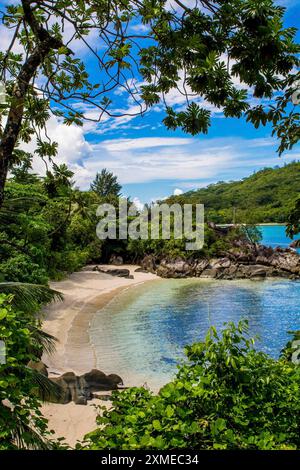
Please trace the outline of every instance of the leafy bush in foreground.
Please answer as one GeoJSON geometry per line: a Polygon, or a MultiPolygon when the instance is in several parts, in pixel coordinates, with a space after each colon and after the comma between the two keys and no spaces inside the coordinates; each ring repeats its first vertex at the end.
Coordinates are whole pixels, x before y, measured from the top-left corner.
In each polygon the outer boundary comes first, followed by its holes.
{"type": "MultiPolygon", "coordinates": [[[[13,296],[0,293],[0,340],[4,342],[6,351],[5,364],[2,355],[0,363],[0,450],[31,449],[52,449],[60,447],[60,443],[51,439],[52,434],[47,428],[47,421],[43,416],[40,409],[41,399],[46,400],[57,391],[46,378],[34,370],[30,369],[27,365],[29,361],[38,361],[40,352],[47,346],[49,351],[51,344],[51,338],[39,330],[39,321],[32,312],[21,311],[13,304],[13,296]]],[[[28,296],[23,298],[23,305],[26,299],[32,306],[28,296]]],[[[20,295],[17,299],[20,304],[20,295]]],[[[19,294],[21,289],[19,285],[19,294]]],[[[35,291],[37,292],[37,285],[35,291]]]]}
{"type": "Polygon", "coordinates": [[[186,348],[187,362],[180,367],[175,380],[162,388],[157,396],[142,388],[133,388],[120,392],[115,392],[113,396],[113,410],[103,412],[103,417],[98,418],[99,428],[86,437],[84,448],[93,449],[174,449],[178,448],[203,449],[300,449],[300,402],[299,398],[300,368],[282,358],[277,360],[253,349],[253,340],[249,339],[245,333],[247,328],[246,322],[241,322],[237,327],[230,322],[219,336],[214,327],[210,329],[204,341],[186,348]]]}

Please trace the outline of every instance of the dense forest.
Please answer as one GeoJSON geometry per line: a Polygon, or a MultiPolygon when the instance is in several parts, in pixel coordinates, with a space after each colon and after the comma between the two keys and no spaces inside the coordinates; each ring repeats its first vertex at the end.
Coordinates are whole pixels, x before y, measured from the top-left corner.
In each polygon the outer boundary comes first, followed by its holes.
{"type": "Polygon", "coordinates": [[[244,223],[248,224],[261,223],[287,223],[290,214],[299,196],[300,180],[300,162],[293,162],[282,167],[270,168],[266,168],[257,172],[250,176],[245,178],[240,181],[224,182],[220,182],[198,190],[188,192],[182,195],[169,198],[168,201],[182,204],[193,203],[201,203],[205,205],[205,212],[207,220],[217,223],[244,223]]]}
{"type": "MultiPolygon", "coordinates": [[[[73,175],[64,164],[48,172],[46,177],[40,177],[18,168],[7,183],[5,191],[5,202],[0,211],[0,281],[24,282],[46,284],[51,279],[59,279],[91,262],[107,262],[113,254],[122,256],[124,260],[134,262],[141,260],[147,254],[164,255],[173,257],[177,255],[187,256],[184,240],[130,240],[99,240],[96,231],[98,219],[96,215],[97,206],[102,203],[111,203],[118,209],[121,188],[116,177],[105,169],[96,175],[89,191],[82,191],[76,188],[72,179],[73,175]]],[[[199,252],[197,256],[216,254],[221,247],[212,230],[206,227],[205,248],[199,252]]],[[[131,201],[127,199],[128,206],[131,201]]]]}
{"type": "Polygon", "coordinates": [[[65,165],[55,166],[52,172],[48,171],[47,176],[42,178],[22,170],[15,170],[15,174],[7,183],[5,191],[5,202],[0,211],[0,272],[1,280],[42,284],[47,284],[49,279],[61,279],[66,273],[75,271],[92,260],[99,261],[105,250],[105,244],[97,238],[96,231],[97,220],[96,215],[96,209],[101,202],[111,202],[117,206],[119,186],[114,176],[104,170],[99,182],[99,173],[95,179],[95,183],[90,191],[81,191],[75,187],[72,178],[73,174],[65,165]]]}
{"type": "MultiPolygon", "coordinates": [[[[147,254],[153,254],[157,256],[182,257],[191,256],[198,257],[218,255],[231,240],[217,238],[214,232],[206,224],[205,231],[205,244],[203,249],[193,253],[185,251],[185,240],[134,240],[99,240],[96,234],[97,218],[96,211],[99,204],[110,201],[117,209],[122,188],[113,174],[104,169],[97,175],[89,190],[81,191],[75,185],[72,172],[64,165],[55,166],[52,172],[48,171],[46,177],[39,177],[21,169],[16,169],[6,185],[4,206],[0,210],[0,281],[26,282],[44,284],[50,279],[59,279],[91,262],[109,261],[111,255],[121,255],[126,261],[135,262],[139,261],[147,254]]],[[[298,195],[300,184],[300,163],[292,163],[281,168],[262,170],[241,181],[217,184],[179,196],[169,198],[168,203],[204,203],[206,220],[218,223],[245,223],[249,224],[265,222],[285,223],[298,195]]],[[[128,199],[128,206],[132,202],[128,199]]]]}

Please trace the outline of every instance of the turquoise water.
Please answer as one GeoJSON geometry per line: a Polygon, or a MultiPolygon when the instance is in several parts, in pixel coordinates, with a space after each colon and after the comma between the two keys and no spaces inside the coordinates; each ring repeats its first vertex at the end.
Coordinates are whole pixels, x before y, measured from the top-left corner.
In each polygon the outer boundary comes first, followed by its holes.
{"type": "MultiPolygon", "coordinates": [[[[289,237],[287,237],[285,232],[286,228],[284,225],[278,225],[274,226],[268,225],[258,226],[262,234],[262,244],[275,248],[279,246],[283,248],[288,248],[292,241],[289,237]]],[[[300,235],[296,235],[294,239],[299,239],[300,235]]]]}
{"type": "MultiPolygon", "coordinates": [[[[171,379],[176,372],[176,364],[183,359],[183,346],[203,339],[210,325],[214,325],[218,328],[222,328],[224,322],[248,319],[251,335],[258,335],[257,347],[276,358],[290,337],[286,331],[300,329],[300,282],[287,280],[267,280],[250,281],[246,280],[226,281],[192,279],[182,280],[173,280],[152,281],[128,290],[117,297],[94,317],[91,325],[90,334],[97,358],[97,367],[105,372],[119,374],[127,385],[141,385],[146,382],[154,391],[171,379]]],[[[265,244],[272,246],[286,246],[291,242],[285,238],[285,226],[263,226],[262,230],[265,244]]]]}
{"type": "Polygon", "coordinates": [[[90,332],[98,360],[98,368],[110,373],[118,373],[128,385],[141,385],[145,382],[155,389],[167,382],[176,373],[176,364],[182,357],[182,350],[185,345],[201,340],[211,325],[221,328],[226,321],[237,321],[243,318],[248,318],[251,335],[260,335],[257,345],[260,349],[276,357],[288,340],[287,330],[300,329],[300,282],[285,280],[251,281],[223,281],[190,279],[188,280],[161,280],[149,282],[139,287],[132,288],[115,299],[94,318],[90,332]]]}

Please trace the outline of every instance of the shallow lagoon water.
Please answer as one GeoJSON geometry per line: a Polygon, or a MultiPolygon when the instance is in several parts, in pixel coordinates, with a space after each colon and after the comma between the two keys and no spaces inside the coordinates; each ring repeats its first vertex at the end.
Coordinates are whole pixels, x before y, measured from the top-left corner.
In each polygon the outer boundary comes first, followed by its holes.
{"type": "Polygon", "coordinates": [[[176,372],[176,364],[183,359],[183,346],[203,339],[209,326],[213,325],[220,329],[225,322],[247,318],[249,322],[250,335],[260,335],[255,347],[277,357],[289,338],[287,331],[300,329],[300,282],[284,280],[249,281],[245,280],[231,281],[188,279],[186,280],[157,280],[130,289],[118,296],[96,315],[91,325],[90,335],[97,357],[97,367],[106,372],[119,374],[127,385],[141,385],[146,382],[152,389],[156,389],[171,379],[176,372]]]}
{"type": "MultiPolygon", "coordinates": [[[[191,279],[153,281],[130,289],[118,296],[95,316],[91,325],[90,336],[95,349],[98,368],[106,372],[119,374],[127,385],[141,385],[145,383],[155,390],[172,378],[176,372],[176,364],[184,358],[183,353],[184,346],[203,339],[209,327],[213,325],[220,329],[226,321],[238,322],[241,318],[249,319],[249,334],[260,336],[255,346],[276,358],[289,339],[288,330],[300,330],[300,282],[286,280],[228,281],[191,279]]],[[[285,225],[265,225],[260,227],[262,234],[262,243],[273,248],[277,246],[287,248],[292,241],[285,235],[285,225]]]]}

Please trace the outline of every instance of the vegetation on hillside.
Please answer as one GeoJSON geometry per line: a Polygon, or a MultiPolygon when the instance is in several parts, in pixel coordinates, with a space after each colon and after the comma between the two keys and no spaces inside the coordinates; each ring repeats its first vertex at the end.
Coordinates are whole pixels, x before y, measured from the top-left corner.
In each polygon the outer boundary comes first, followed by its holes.
{"type": "MultiPolygon", "coordinates": [[[[230,246],[231,237],[218,238],[212,229],[206,226],[204,249],[194,253],[185,251],[186,239],[175,240],[173,236],[168,240],[152,240],[149,233],[149,240],[99,240],[95,231],[99,220],[96,215],[97,207],[102,203],[114,204],[118,216],[119,193],[121,188],[115,176],[106,170],[97,176],[89,191],[81,191],[75,187],[72,181],[73,174],[63,165],[47,173],[46,177],[40,178],[27,172],[16,172],[6,185],[6,196],[4,205],[0,211],[0,281],[33,283],[46,285],[49,279],[59,279],[91,262],[108,261],[112,254],[122,255],[125,261],[137,262],[147,254],[152,254],[158,257],[166,256],[199,257],[216,255],[230,246]]],[[[129,216],[128,221],[132,221],[135,217],[129,216]]],[[[239,237],[238,233],[230,234],[239,237]]],[[[127,205],[131,204],[128,198],[127,205]]]]}
{"type": "Polygon", "coordinates": [[[50,278],[58,278],[81,267],[91,259],[91,254],[100,253],[98,249],[99,243],[95,231],[95,214],[98,201],[94,193],[84,193],[71,188],[71,184],[68,178],[64,180],[61,175],[49,173],[45,179],[34,178],[34,181],[21,181],[17,178],[13,178],[6,186],[6,201],[0,212],[0,280],[46,284],[50,278]]]}
{"type": "MultiPolygon", "coordinates": [[[[179,196],[172,196],[166,202],[185,204],[190,203],[201,203],[205,205],[205,215],[208,220],[217,223],[244,223],[248,224],[261,223],[285,223],[292,222],[292,214],[299,196],[300,180],[300,162],[295,162],[276,168],[265,168],[240,181],[226,182],[220,182],[195,191],[191,191],[179,196]]],[[[299,214],[294,214],[294,225],[296,230],[296,218],[299,227],[299,214]]]]}
{"type": "MultiPolygon", "coordinates": [[[[106,170],[98,173],[89,191],[81,191],[74,186],[73,175],[64,165],[56,167],[43,178],[38,177],[20,169],[15,170],[15,174],[8,182],[6,188],[6,201],[0,212],[0,281],[6,281],[46,284],[49,279],[60,279],[67,273],[73,272],[90,262],[108,261],[112,254],[122,255],[125,261],[138,262],[148,253],[160,258],[164,257],[201,258],[221,255],[230,248],[233,240],[243,236],[242,229],[237,228],[226,235],[220,236],[206,224],[204,248],[196,252],[185,251],[186,239],[174,239],[171,231],[171,240],[154,240],[149,236],[149,240],[98,240],[96,233],[96,227],[99,220],[95,214],[100,203],[108,202],[116,206],[117,218],[121,187],[114,175],[106,170]]],[[[241,181],[226,183],[219,183],[200,190],[169,198],[168,203],[204,203],[207,221],[213,221],[219,223],[232,223],[234,218],[236,223],[287,222],[290,210],[297,198],[300,181],[300,163],[292,163],[281,168],[265,169],[241,181]]],[[[255,241],[259,241],[258,233],[254,233],[255,241]]],[[[135,217],[129,216],[128,221],[132,221],[135,217]]],[[[131,204],[128,198],[127,205],[131,204]]]]}
{"type": "Polygon", "coordinates": [[[117,177],[110,172],[104,168],[101,172],[96,174],[94,181],[90,184],[90,189],[94,192],[101,198],[107,198],[112,196],[119,197],[121,189],[122,189],[121,185],[117,182],[117,177]]]}
{"type": "MultiPolygon", "coordinates": [[[[50,387],[48,381],[26,367],[29,360],[39,360],[43,348],[53,347],[53,338],[49,338],[40,331],[40,320],[36,314],[41,304],[49,302],[55,293],[50,295],[42,286],[18,285],[19,281],[46,284],[50,276],[58,278],[92,260],[99,261],[105,254],[118,253],[131,258],[149,253],[161,256],[186,256],[183,240],[141,240],[101,241],[97,239],[95,229],[97,221],[95,214],[98,204],[107,201],[118,204],[117,186],[104,198],[92,190],[83,193],[74,187],[71,173],[64,167],[57,167],[43,179],[26,172],[15,174],[6,185],[7,196],[0,212],[0,270],[2,278],[0,301],[0,339],[5,341],[7,348],[7,363],[0,367],[0,449],[61,447],[60,443],[53,441],[47,429],[47,423],[40,413],[41,399],[47,399],[51,393],[59,393],[50,387]]],[[[288,355],[277,361],[263,354],[251,350],[249,341],[241,336],[243,325],[236,329],[232,324],[220,339],[213,328],[205,343],[187,348],[189,362],[181,367],[175,381],[165,386],[157,397],[143,389],[130,389],[114,396],[114,411],[106,412],[98,423],[107,425],[91,434],[84,446],[93,449],[111,448],[126,449],[150,448],[157,449],[186,447],[209,449],[299,449],[299,437],[296,431],[299,421],[299,368],[288,362],[288,355]]],[[[231,238],[241,234],[233,232],[227,237],[220,239],[212,229],[206,226],[206,244],[202,251],[192,256],[213,256],[231,244],[231,238]]]]}

